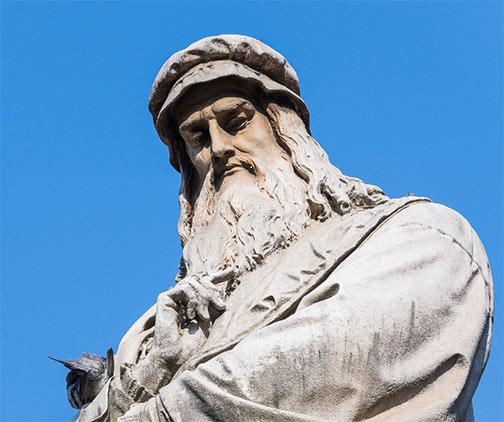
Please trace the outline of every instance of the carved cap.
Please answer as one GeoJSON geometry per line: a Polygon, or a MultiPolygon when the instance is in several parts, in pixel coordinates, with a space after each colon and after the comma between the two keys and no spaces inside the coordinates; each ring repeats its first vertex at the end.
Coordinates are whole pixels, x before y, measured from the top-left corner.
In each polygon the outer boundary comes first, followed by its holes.
{"type": "Polygon", "coordinates": [[[156,77],[152,87],[149,102],[149,109],[153,117],[154,123],[161,138],[169,147],[171,153],[170,162],[179,171],[178,149],[175,141],[177,137],[170,112],[176,103],[191,86],[230,77],[244,79],[249,83],[261,89],[265,94],[286,97],[300,116],[309,131],[309,114],[306,106],[300,97],[299,82],[296,72],[282,55],[262,42],[248,36],[227,34],[203,38],[171,56],[164,64],[156,77]]]}

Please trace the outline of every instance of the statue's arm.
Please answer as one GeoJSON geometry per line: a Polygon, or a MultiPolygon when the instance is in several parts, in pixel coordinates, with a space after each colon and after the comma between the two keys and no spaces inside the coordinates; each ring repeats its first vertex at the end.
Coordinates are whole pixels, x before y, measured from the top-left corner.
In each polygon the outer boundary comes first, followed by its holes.
{"type": "Polygon", "coordinates": [[[201,277],[188,277],[180,282],[174,287],[159,294],[154,313],[152,308],[140,319],[140,324],[136,323],[122,341],[118,351],[117,368],[114,378],[108,387],[108,405],[99,404],[99,408],[108,407],[109,420],[116,420],[120,415],[124,414],[133,403],[146,401],[157,394],[162,387],[168,384],[176,371],[203,343],[208,333],[211,317],[225,310],[225,304],[220,297],[220,290],[212,283],[214,279],[227,276],[231,273],[227,271],[201,277]],[[151,343],[146,354],[139,359],[135,358],[139,350],[138,338],[145,337],[145,332],[152,331],[151,343]],[[155,324],[151,321],[155,316],[155,324]],[[147,328],[152,325],[152,329],[147,328]],[[134,351],[133,355],[129,352],[134,351]]]}
{"type": "Polygon", "coordinates": [[[327,280],[305,297],[292,315],[260,330],[244,339],[232,349],[202,364],[195,371],[186,371],[161,390],[158,396],[130,410],[122,420],[169,420],[182,421],[239,420],[244,421],[357,420],[381,417],[385,420],[456,420],[467,418],[471,411],[471,398],[487,359],[492,317],[491,279],[486,256],[479,240],[465,220],[452,211],[434,204],[414,205],[392,217],[339,266],[327,280]]]}

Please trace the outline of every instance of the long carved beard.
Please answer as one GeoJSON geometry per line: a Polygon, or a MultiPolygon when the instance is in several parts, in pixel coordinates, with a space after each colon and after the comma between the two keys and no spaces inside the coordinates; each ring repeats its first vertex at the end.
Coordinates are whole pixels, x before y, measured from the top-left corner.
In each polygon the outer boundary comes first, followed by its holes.
{"type": "Polygon", "coordinates": [[[246,178],[247,183],[232,183],[221,192],[216,192],[212,172],[207,177],[195,204],[190,237],[183,250],[187,274],[211,273],[230,267],[235,267],[239,273],[251,271],[261,264],[268,255],[291,244],[309,222],[307,195],[304,186],[288,161],[282,156],[274,163],[268,163],[271,170],[260,168],[253,162],[243,163],[245,168],[252,169],[255,177],[246,178]]]}

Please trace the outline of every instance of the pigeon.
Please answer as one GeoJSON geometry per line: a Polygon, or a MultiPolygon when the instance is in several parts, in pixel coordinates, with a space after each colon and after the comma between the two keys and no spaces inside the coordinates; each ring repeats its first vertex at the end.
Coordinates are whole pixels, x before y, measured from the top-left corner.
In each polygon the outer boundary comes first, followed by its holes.
{"type": "Polygon", "coordinates": [[[108,379],[112,377],[114,369],[114,358],[112,349],[108,349],[106,357],[96,355],[85,352],[80,358],[73,360],[61,360],[50,357],[49,358],[62,364],[71,371],[66,376],[67,388],[67,396],[71,406],[77,409],[81,409],[95,398],[106,383],[108,379]]]}

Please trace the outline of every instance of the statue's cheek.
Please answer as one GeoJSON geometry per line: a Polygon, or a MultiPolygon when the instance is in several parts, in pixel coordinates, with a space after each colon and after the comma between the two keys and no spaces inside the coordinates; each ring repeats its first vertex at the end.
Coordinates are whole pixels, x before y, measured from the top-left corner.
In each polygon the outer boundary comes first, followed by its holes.
{"type": "Polygon", "coordinates": [[[245,129],[235,136],[235,145],[240,151],[256,155],[267,154],[265,153],[271,154],[272,148],[276,148],[277,144],[274,133],[267,118],[259,118],[250,123],[245,129]]]}
{"type": "Polygon", "coordinates": [[[192,163],[200,175],[204,177],[208,172],[210,168],[211,164],[211,152],[209,147],[203,147],[196,150],[192,151],[192,155],[190,152],[189,155],[192,163]]]}

